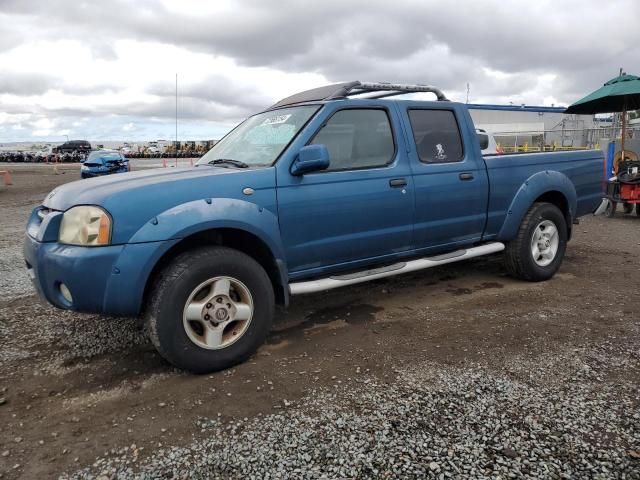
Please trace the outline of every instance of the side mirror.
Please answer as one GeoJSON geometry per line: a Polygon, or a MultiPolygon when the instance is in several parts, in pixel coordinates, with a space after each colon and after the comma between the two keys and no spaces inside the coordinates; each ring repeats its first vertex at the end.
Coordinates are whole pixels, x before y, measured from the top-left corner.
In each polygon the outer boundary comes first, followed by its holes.
{"type": "Polygon", "coordinates": [[[483,150],[487,149],[489,146],[489,138],[488,134],[484,133],[477,132],[476,134],[480,145],[480,149],[483,150]]]}
{"type": "Polygon", "coordinates": [[[329,167],[330,163],[329,153],[327,147],[322,144],[317,144],[315,145],[308,145],[300,149],[299,153],[294,162],[291,169],[291,174],[297,176],[310,172],[323,170],[329,167]]]}

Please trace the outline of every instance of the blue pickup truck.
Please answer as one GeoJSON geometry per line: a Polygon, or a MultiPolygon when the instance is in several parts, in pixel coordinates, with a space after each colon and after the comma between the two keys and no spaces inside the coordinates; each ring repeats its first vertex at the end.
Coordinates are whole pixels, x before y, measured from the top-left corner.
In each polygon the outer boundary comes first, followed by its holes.
{"type": "Polygon", "coordinates": [[[264,342],[271,325],[275,304],[288,305],[290,296],[334,288],[503,251],[507,272],[528,282],[550,279],[560,267],[575,219],[595,210],[603,195],[603,157],[600,150],[485,156],[480,153],[488,141],[485,134],[477,133],[465,105],[448,101],[440,90],[431,86],[349,82],[300,92],[245,120],[213,147],[192,169],[155,169],[74,182],[54,189],[29,217],[24,248],[27,269],[40,295],[58,308],[115,315],[141,316],[147,323],[150,336],[158,351],[173,365],[199,373],[226,368],[246,359],[264,342]],[[436,101],[389,98],[411,92],[434,92],[436,101]]]}

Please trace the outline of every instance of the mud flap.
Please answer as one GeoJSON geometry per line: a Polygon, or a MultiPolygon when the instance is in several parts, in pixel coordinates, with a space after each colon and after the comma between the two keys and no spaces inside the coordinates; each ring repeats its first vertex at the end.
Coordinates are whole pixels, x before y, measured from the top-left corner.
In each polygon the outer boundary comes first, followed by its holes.
{"type": "Polygon", "coordinates": [[[611,202],[611,200],[607,198],[603,198],[601,203],[598,207],[594,212],[593,214],[594,216],[603,215],[606,211],[608,207],[611,202]]]}

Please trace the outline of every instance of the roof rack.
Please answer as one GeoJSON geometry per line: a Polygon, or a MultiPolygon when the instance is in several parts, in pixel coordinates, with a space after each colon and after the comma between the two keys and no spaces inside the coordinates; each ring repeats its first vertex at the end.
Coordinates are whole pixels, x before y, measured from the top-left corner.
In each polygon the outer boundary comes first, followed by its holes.
{"type": "Polygon", "coordinates": [[[325,100],[340,99],[363,94],[376,93],[372,95],[362,98],[375,98],[375,99],[417,92],[423,92],[434,93],[439,101],[449,101],[444,94],[439,88],[433,86],[417,84],[395,84],[384,82],[364,82],[354,81],[329,85],[297,93],[293,95],[281,100],[270,107],[271,109],[288,105],[305,102],[325,100]]]}

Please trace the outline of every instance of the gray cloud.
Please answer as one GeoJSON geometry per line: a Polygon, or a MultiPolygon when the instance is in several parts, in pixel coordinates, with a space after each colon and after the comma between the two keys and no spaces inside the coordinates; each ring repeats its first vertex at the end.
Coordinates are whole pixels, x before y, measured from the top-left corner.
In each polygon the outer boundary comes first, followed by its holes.
{"type": "Polygon", "coordinates": [[[72,82],[65,82],[61,78],[45,73],[28,73],[5,71],[0,76],[0,94],[6,94],[22,96],[39,95],[43,94],[51,90],[58,90],[64,93],[72,95],[87,95],[114,92],[121,90],[120,86],[108,84],[101,84],[89,85],[72,82]]]}
{"type": "MultiPolygon", "coordinates": [[[[470,82],[471,97],[498,102],[541,102],[543,97],[552,97],[568,104],[616,75],[619,67],[640,68],[640,31],[636,24],[640,14],[640,3],[636,0],[584,1],[486,1],[444,2],[437,0],[367,0],[304,2],[297,0],[235,0],[233,9],[212,15],[195,15],[191,12],[174,12],[154,0],[113,0],[109,2],[79,2],[75,0],[2,0],[1,22],[8,27],[0,33],[0,52],[12,49],[27,39],[79,39],[89,45],[94,60],[117,63],[115,40],[126,39],[172,45],[214,56],[230,57],[239,65],[272,68],[288,72],[315,72],[333,81],[358,79],[432,83],[461,96],[470,82]],[[545,78],[553,78],[549,86],[539,83],[545,78]],[[491,75],[494,70],[508,75],[491,75]]],[[[271,99],[243,87],[247,82],[238,82],[221,72],[187,85],[180,90],[182,116],[195,120],[212,118],[222,121],[238,118],[269,104],[271,99]]],[[[151,118],[171,118],[175,112],[173,102],[174,84],[157,82],[151,76],[146,91],[156,100],[136,101],[86,110],[76,109],[79,115],[134,115],[151,118]]],[[[76,95],[118,91],[116,85],[85,86],[57,80],[46,72],[41,75],[0,75],[0,92],[31,96],[55,88],[76,95]]]]}
{"type": "Polygon", "coordinates": [[[91,50],[93,58],[100,60],[117,60],[117,55],[112,45],[107,43],[93,42],[91,45],[91,50]]]}
{"type": "MultiPolygon", "coordinates": [[[[170,11],[154,1],[76,2],[72,0],[5,0],[4,11],[32,18],[48,17],[55,23],[74,28],[66,35],[93,33],[85,38],[110,37],[157,41],[233,58],[240,64],[281,68],[290,71],[315,71],[337,80],[359,78],[367,74],[379,79],[406,78],[444,82],[449,88],[460,89],[463,84],[478,77],[477,65],[485,65],[498,70],[536,75],[545,72],[557,73],[581,81],[594,64],[613,75],[620,61],[634,66],[640,63],[640,54],[636,47],[640,41],[640,33],[634,24],[640,16],[640,4],[634,0],[586,3],[570,0],[561,4],[533,2],[444,2],[432,0],[390,2],[386,1],[352,0],[346,9],[343,0],[326,0],[322,2],[302,2],[294,0],[282,0],[277,3],[253,0],[236,1],[234,10],[209,17],[194,16],[170,11]]],[[[106,43],[94,47],[97,58],[114,58],[114,51],[106,43]]]]}
{"type": "MultiPolygon", "coordinates": [[[[208,76],[194,84],[189,84],[184,87],[180,86],[178,92],[180,99],[191,101],[198,101],[210,103],[220,106],[230,106],[249,113],[257,108],[264,108],[270,104],[271,99],[254,90],[248,90],[235,83],[231,78],[218,74],[208,76]]],[[[154,83],[147,89],[147,93],[163,97],[175,97],[175,83],[154,83]]]]}
{"type": "Polygon", "coordinates": [[[122,87],[117,85],[101,83],[101,84],[88,85],[75,82],[66,82],[56,87],[67,94],[74,95],[90,95],[110,93],[116,93],[122,90],[122,87]]]}
{"type": "Polygon", "coordinates": [[[47,74],[23,73],[13,73],[5,71],[0,76],[0,94],[23,95],[38,95],[46,92],[51,89],[55,88],[60,84],[59,80],[54,77],[47,74]]]}

